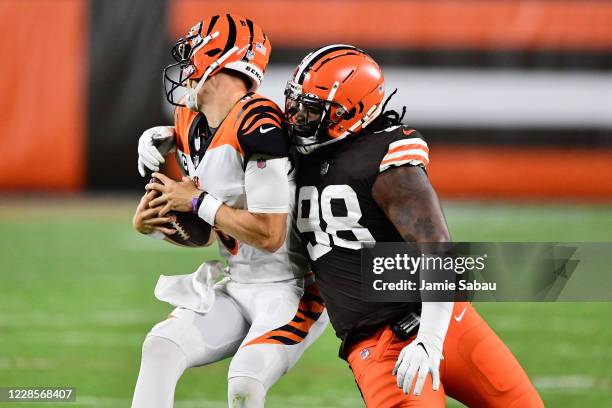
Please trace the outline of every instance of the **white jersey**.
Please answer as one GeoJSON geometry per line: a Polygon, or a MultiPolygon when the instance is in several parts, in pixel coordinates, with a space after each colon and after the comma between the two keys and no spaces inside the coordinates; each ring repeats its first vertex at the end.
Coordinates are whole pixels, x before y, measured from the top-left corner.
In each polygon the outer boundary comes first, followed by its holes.
{"type": "Polygon", "coordinates": [[[175,126],[177,157],[184,170],[200,188],[229,206],[238,209],[246,209],[253,212],[278,213],[288,212],[287,225],[287,235],[283,246],[275,252],[271,253],[240,242],[218,230],[217,233],[221,255],[227,259],[232,280],[245,283],[256,283],[273,282],[302,277],[309,270],[308,262],[303,252],[295,226],[293,212],[295,208],[295,190],[294,171],[288,158],[288,137],[282,125],[282,113],[275,103],[257,94],[251,93],[242,98],[232,109],[211,138],[205,115],[180,107],[175,110],[175,126]],[[259,168],[264,169],[268,164],[266,158],[281,158],[288,174],[288,186],[281,186],[273,191],[290,197],[278,197],[280,202],[291,203],[287,206],[253,209],[249,202],[249,194],[244,175],[259,168]]]}

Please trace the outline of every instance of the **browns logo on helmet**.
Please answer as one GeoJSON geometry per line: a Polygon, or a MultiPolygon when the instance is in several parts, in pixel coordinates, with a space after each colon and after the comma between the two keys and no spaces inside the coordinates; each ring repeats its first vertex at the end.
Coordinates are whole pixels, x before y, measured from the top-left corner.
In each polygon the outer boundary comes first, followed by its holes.
{"type": "Polygon", "coordinates": [[[207,79],[223,69],[233,70],[246,76],[251,81],[249,91],[255,91],[261,83],[269,58],[271,50],[271,45],[267,36],[259,26],[249,19],[233,14],[215,15],[199,22],[191,28],[187,35],[176,42],[172,48],[171,53],[176,62],[167,66],[163,71],[165,93],[168,101],[172,104],[178,106],[189,106],[189,98],[194,98],[207,79]],[[187,88],[187,93],[184,101],[175,101],[174,92],[180,87],[186,87],[189,79],[196,80],[197,84],[194,89],[187,88]]]}
{"type": "Polygon", "coordinates": [[[384,96],[384,77],[378,64],[367,54],[354,46],[339,44],[333,44],[321,48],[307,55],[294,72],[293,77],[287,84],[285,92],[286,102],[285,113],[291,138],[300,153],[307,154],[319,147],[341,140],[350,134],[359,132],[380,115],[382,108],[381,104],[384,96]]]}

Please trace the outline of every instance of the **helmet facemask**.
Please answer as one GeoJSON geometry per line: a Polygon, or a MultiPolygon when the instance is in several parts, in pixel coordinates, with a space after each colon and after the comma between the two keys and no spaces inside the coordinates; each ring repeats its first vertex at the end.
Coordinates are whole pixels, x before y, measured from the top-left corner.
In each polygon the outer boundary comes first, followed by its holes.
{"type": "MultiPolygon", "coordinates": [[[[190,30],[187,36],[179,39],[173,46],[171,50],[171,54],[176,63],[167,65],[163,70],[164,89],[166,97],[169,103],[176,106],[185,106],[185,104],[181,104],[175,101],[174,93],[179,88],[186,87],[188,80],[192,78],[196,71],[196,67],[192,62],[192,58],[195,48],[204,43],[205,41],[202,37],[202,21],[190,30]]],[[[208,36],[206,42],[210,41],[213,36],[208,36]]]]}
{"type": "MultiPolygon", "coordinates": [[[[228,57],[239,48],[234,46],[229,52],[222,56],[209,66],[200,78],[192,78],[198,69],[193,62],[193,57],[195,52],[219,36],[219,32],[216,31],[202,38],[202,21],[192,28],[187,36],[178,40],[172,48],[171,53],[176,62],[165,67],[163,71],[164,85],[165,94],[169,103],[176,106],[187,107],[192,110],[197,111],[198,109],[197,94],[210,74],[228,57]],[[181,87],[187,88],[184,95],[184,104],[175,102],[174,97],[174,92],[181,87]],[[189,78],[197,82],[196,86],[192,88],[187,85],[189,78]],[[173,74],[178,68],[178,80],[172,78],[173,74]]],[[[220,53],[221,49],[214,49],[207,52],[207,55],[214,56],[220,53]],[[211,53],[219,50],[215,55],[211,53]]]]}
{"type": "Polygon", "coordinates": [[[337,141],[328,135],[327,129],[338,123],[346,113],[346,109],[339,104],[331,101],[337,87],[333,88],[330,94],[330,100],[324,100],[313,94],[302,94],[301,86],[292,81],[288,81],[285,93],[285,117],[288,127],[288,132],[292,143],[301,154],[308,154],[320,147],[329,143],[337,141]]]}
{"type": "Polygon", "coordinates": [[[236,71],[248,77],[250,81],[248,92],[254,92],[261,83],[268,62],[271,49],[271,45],[267,37],[260,27],[255,24],[250,20],[236,15],[226,14],[214,16],[195,25],[186,36],[178,40],[172,48],[172,56],[176,62],[166,67],[163,72],[165,94],[168,101],[175,106],[185,106],[194,111],[199,111],[197,95],[209,77],[214,75],[224,69],[236,71]],[[178,88],[186,88],[185,94],[178,97],[174,94],[178,88]]]}

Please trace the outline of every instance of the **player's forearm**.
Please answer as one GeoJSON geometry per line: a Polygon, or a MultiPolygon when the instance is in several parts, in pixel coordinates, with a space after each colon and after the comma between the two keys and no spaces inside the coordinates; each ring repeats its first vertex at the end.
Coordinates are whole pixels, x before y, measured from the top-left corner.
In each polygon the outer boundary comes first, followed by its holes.
{"type": "Polygon", "coordinates": [[[274,252],[280,248],[284,243],[286,232],[286,222],[287,214],[274,214],[252,213],[246,210],[236,209],[223,204],[218,210],[215,216],[215,226],[224,232],[237,240],[270,252],[274,252]]]}
{"type": "MultiPolygon", "coordinates": [[[[419,247],[420,252],[424,254],[426,267],[421,269],[419,276],[421,281],[428,283],[439,282],[445,271],[436,270],[437,263],[435,258],[444,253],[448,243],[451,239],[438,198],[425,173],[422,169],[414,167],[404,167],[390,170],[380,175],[375,183],[373,194],[378,203],[406,242],[415,242],[419,247]]],[[[438,302],[439,298],[433,297],[431,291],[423,290],[421,296],[423,302],[419,332],[419,336],[427,339],[428,343],[433,345],[441,350],[448,326],[454,302],[438,302]]],[[[428,285],[419,285],[424,288],[428,285]]]]}
{"type": "Polygon", "coordinates": [[[452,302],[423,302],[422,306],[419,329],[417,335],[420,340],[424,340],[428,344],[437,348],[437,353],[442,353],[443,345],[450,321],[454,303],[452,302]]]}

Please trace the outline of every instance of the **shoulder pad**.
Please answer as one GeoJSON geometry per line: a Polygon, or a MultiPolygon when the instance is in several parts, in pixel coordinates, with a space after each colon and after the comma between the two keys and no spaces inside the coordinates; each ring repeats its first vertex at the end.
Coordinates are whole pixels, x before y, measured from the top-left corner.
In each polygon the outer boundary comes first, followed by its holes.
{"type": "Polygon", "coordinates": [[[252,99],[245,101],[238,128],[237,134],[239,143],[247,159],[254,154],[266,155],[276,157],[284,157],[289,155],[289,145],[288,136],[284,126],[282,110],[272,101],[255,94],[252,99]]]}

